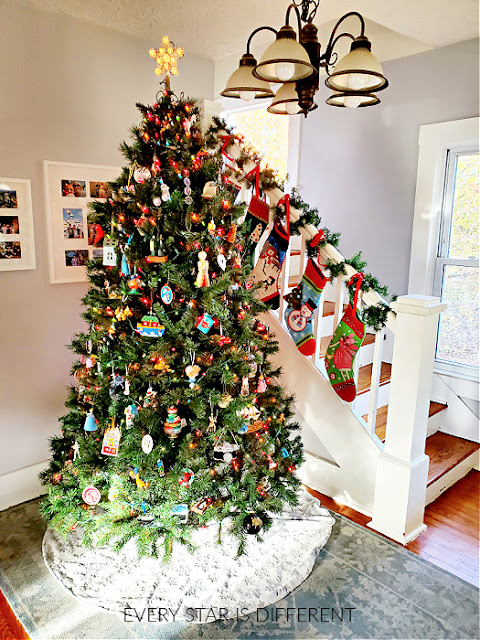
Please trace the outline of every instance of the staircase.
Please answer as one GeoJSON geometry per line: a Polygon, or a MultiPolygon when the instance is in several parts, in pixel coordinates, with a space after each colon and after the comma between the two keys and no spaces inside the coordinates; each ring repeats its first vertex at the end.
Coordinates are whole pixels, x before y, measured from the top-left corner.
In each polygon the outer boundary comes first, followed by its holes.
{"type": "MultiPolygon", "coordinates": [[[[438,316],[446,307],[438,298],[414,295],[401,296],[391,307],[385,327],[376,333],[368,332],[353,364],[358,393],[354,402],[347,403],[340,399],[330,386],[324,364],[324,355],[335,328],[339,323],[348,298],[345,283],[357,272],[349,265],[345,265],[345,274],[337,277],[325,287],[313,320],[316,351],[307,358],[298,351],[284,324],[285,296],[299,282],[307,260],[306,242],[316,241],[320,232],[311,224],[300,227],[300,236],[292,238],[279,279],[281,307],[264,315],[262,322],[269,326],[279,343],[279,352],[273,357],[282,368],[281,384],[295,396],[295,406],[304,444],[305,461],[298,473],[305,485],[332,498],[337,502],[371,517],[370,527],[403,544],[407,544],[426,529],[423,519],[424,507],[475,466],[479,446],[474,443],[438,432],[442,417],[448,410],[447,404],[430,402],[438,316]]],[[[227,149],[233,172],[228,180],[239,188],[242,198],[247,190],[244,176],[256,166],[246,162],[239,171],[234,160],[240,152],[231,140],[227,149]]],[[[318,260],[344,264],[343,256],[331,245],[327,244],[320,247],[318,260]]],[[[383,301],[376,292],[369,290],[361,294],[361,304],[371,306],[383,301]]],[[[282,191],[276,187],[265,192],[272,207],[284,197],[282,191]]],[[[299,220],[299,212],[290,206],[290,221],[299,220]]],[[[268,228],[258,244],[256,259],[269,232],[268,228]]]]}

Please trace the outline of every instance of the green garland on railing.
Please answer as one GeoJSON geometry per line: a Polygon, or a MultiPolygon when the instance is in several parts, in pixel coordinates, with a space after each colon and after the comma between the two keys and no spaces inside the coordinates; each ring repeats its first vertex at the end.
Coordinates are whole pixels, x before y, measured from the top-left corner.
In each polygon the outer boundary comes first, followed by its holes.
{"type": "MultiPolygon", "coordinates": [[[[310,225],[323,230],[324,238],[314,247],[310,247],[310,241],[306,241],[308,256],[316,256],[319,249],[328,244],[337,248],[341,237],[340,233],[331,231],[326,227],[320,227],[321,221],[317,208],[312,207],[301,198],[298,190],[293,188],[289,204],[299,212],[298,220],[290,223],[290,235],[298,235],[301,228],[310,225]]],[[[388,297],[388,288],[380,283],[376,277],[364,271],[367,264],[360,250],[350,258],[338,263],[328,260],[325,266],[332,280],[341,275],[346,275],[346,268],[348,264],[363,275],[361,290],[366,291],[373,290],[383,298],[388,297]]],[[[229,135],[232,142],[238,142],[241,150],[239,157],[234,160],[243,177],[243,167],[248,162],[253,162],[259,166],[262,159],[259,155],[253,152],[247,152],[242,145],[242,137],[234,134],[233,129],[227,126],[224,120],[215,116],[211,125],[205,136],[208,147],[218,147],[219,143],[218,133],[225,131],[229,135]]],[[[359,318],[376,332],[386,325],[388,314],[391,310],[386,301],[380,301],[377,305],[364,307],[359,313],[359,318]]],[[[273,171],[269,167],[260,170],[259,179],[260,189],[267,191],[276,187],[284,191],[284,185],[276,179],[273,171]]],[[[226,176],[240,177],[235,169],[226,170],[226,176]]],[[[350,301],[352,303],[355,286],[348,286],[350,301]]],[[[277,207],[277,215],[283,215],[284,211],[277,207]]],[[[246,181],[252,184],[255,178],[253,177],[246,181]]],[[[397,296],[393,295],[390,300],[395,301],[397,296]]]]}

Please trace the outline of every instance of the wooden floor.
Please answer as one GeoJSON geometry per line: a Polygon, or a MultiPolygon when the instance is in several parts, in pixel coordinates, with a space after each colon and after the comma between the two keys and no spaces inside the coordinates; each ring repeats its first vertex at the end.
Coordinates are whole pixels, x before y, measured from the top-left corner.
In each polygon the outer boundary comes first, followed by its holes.
{"type": "MultiPolygon", "coordinates": [[[[480,472],[472,471],[443,494],[435,501],[426,507],[424,520],[428,528],[418,538],[407,545],[408,549],[424,559],[470,583],[479,586],[479,513],[480,491],[480,472]]],[[[316,491],[308,489],[310,493],[319,499],[324,507],[342,515],[363,526],[367,525],[371,518],[351,509],[316,491]]]]}

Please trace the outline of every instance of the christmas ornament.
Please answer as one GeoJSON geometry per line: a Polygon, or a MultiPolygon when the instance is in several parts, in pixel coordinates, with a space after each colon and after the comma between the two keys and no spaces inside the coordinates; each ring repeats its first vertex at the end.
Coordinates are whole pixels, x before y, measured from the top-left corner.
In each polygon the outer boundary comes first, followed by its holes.
{"type": "Polygon", "coordinates": [[[129,280],[128,279],[127,285],[130,290],[130,295],[141,295],[140,288],[141,290],[142,284],[141,280],[139,276],[134,276],[134,277],[129,280]]]}
{"type": "Polygon", "coordinates": [[[201,370],[199,366],[197,365],[190,365],[185,368],[185,372],[189,380],[189,386],[192,390],[195,387],[196,379],[199,374],[201,370]]]}
{"type": "Polygon", "coordinates": [[[165,475],[165,470],[163,461],[160,459],[158,459],[156,463],[157,465],[157,470],[160,477],[166,476],[165,475]]]}
{"type": "Polygon", "coordinates": [[[218,402],[218,406],[221,408],[227,408],[232,401],[233,401],[233,397],[229,394],[228,393],[224,393],[218,402]]]}
{"type": "Polygon", "coordinates": [[[101,242],[105,235],[103,229],[100,224],[96,223],[94,226],[95,235],[93,239],[93,244],[94,246],[98,246],[100,242],[101,242]]]}
{"type": "Polygon", "coordinates": [[[205,497],[203,497],[195,503],[191,508],[191,512],[192,512],[198,515],[202,515],[205,512],[209,505],[209,499],[205,497]]]}
{"type": "Polygon", "coordinates": [[[170,407],[167,411],[167,419],[164,423],[164,431],[169,438],[174,439],[178,436],[181,430],[183,425],[181,420],[177,414],[178,412],[176,407],[170,407]]]}
{"type": "Polygon", "coordinates": [[[188,521],[188,504],[179,504],[171,507],[171,515],[175,517],[178,522],[185,525],[188,521]]]}
{"type": "Polygon", "coordinates": [[[217,263],[223,272],[224,271],[226,270],[227,262],[224,254],[223,253],[219,253],[217,256],[217,263]]]}
{"type": "Polygon", "coordinates": [[[263,525],[263,521],[258,515],[252,514],[248,514],[244,519],[243,524],[243,528],[246,534],[253,535],[259,533],[263,525]]]}
{"type": "Polygon", "coordinates": [[[256,390],[256,393],[264,393],[267,389],[267,384],[263,375],[264,374],[260,374],[256,390]]]}
{"type": "Polygon", "coordinates": [[[105,430],[101,451],[102,454],[110,456],[117,456],[118,454],[119,445],[121,434],[120,430],[115,425],[115,420],[116,419],[112,418],[111,427],[105,430]]]}
{"type": "Polygon", "coordinates": [[[326,284],[327,280],[320,268],[311,257],[309,258],[307,264],[301,283],[289,294],[284,298],[288,303],[284,316],[287,327],[297,347],[302,354],[308,356],[312,355],[315,351],[315,340],[313,336],[312,317],[314,312],[318,305],[319,299],[326,284]]]}
{"type": "Polygon", "coordinates": [[[60,473],[54,473],[52,477],[52,484],[57,485],[55,484],[59,484],[62,480],[62,474],[60,473]]]}
{"type": "Polygon", "coordinates": [[[99,490],[93,485],[89,485],[83,490],[82,494],[82,498],[85,503],[90,506],[94,506],[99,503],[101,499],[101,495],[99,490]]]}
{"type": "Polygon", "coordinates": [[[163,241],[162,236],[156,240],[152,238],[150,241],[150,255],[146,258],[147,262],[152,263],[164,263],[168,261],[168,256],[164,252],[163,245],[163,241]]]}
{"type": "Polygon", "coordinates": [[[140,478],[140,470],[137,466],[133,469],[129,473],[130,478],[134,480],[136,484],[137,488],[146,489],[149,487],[150,483],[140,478]]]}
{"type": "Polygon", "coordinates": [[[206,431],[211,433],[215,431],[216,429],[216,417],[213,413],[213,411],[210,413],[208,426],[206,431]]]}
{"type": "Polygon", "coordinates": [[[215,182],[213,181],[208,181],[204,186],[204,188],[202,194],[202,198],[207,199],[211,199],[216,196],[217,192],[217,187],[215,182]]]}
{"type": "Polygon", "coordinates": [[[134,424],[136,418],[138,417],[139,413],[137,406],[135,404],[131,404],[126,407],[124,411],[127,429],[130,429],[134,424]]]}
{"type": "Polygon", "coordinates": [[[153,390],[151,386],[149,386],[144,399],[143,408],[152,407],[156,404],[156,397],[158,392],[153,390]]]}
{"type": "Polygon", "coordinates": [[[152,202],[154,206],[159,207],[161,206],[162,202],[162,201],[161,197],[157,196],[156,196],[152,198],[152,202]]]}
{"type": "Polygon", "coordinates": [[[237,225],[233,222],[225,238],[226,241],[231,244],[234,244],[236,240],[236,233],[237,225]]]}
{"type": "Polygon", "coordinates": [[[128,317],[132,317],[133,313],[127,305],[124,309],[123,307],[118,307],[115,311],[115,317],[116,317],[118,321],[125,321],[128,317]]]}
{"type": "Polygon", "coordinates": [[[150,170],[146,167],[139,167],[133,172],[133,176],[136,181],[137,182],[141,184],[143,184],[143,183],[151,178],[151,174],[150,170]]]}
{"type": "Polygon", "coordinates": [[[161,288],[160,296],[163,303],[168,305],[172,303],[173,299],[173,292],[171,288],[168,284],[164,284],[161,288]]]}
{"type": "Polygon", "coordinates": [[[128,396],[130,395],[130,385],[128,377],[126,375],[125,379],[125,383],[124,388],[123,395],[128,396]]]}
{"type": "Polygon", "coordinates": [[[276,468],[277,467],[277,463],[275,462],[270,454],[268,454],[267,457],[267,459],[269,463],[269,469],[272,470],[276,468]]]}
{"type": "Polygon", "coordinates": [[[167,202],[170,198],[170,191],[168,186],[164,183],[162,183],[161,186],[161,199],[163,202],[167,202]]]}
{"type": "Polygon", "coordinates": [[[106,239],[103,244],[103,257],[102,264],[105,266],[116,266],[117,262],[116,244],[111,240],[106,239]]]}
{"type": "Polygon", "coordinates": [[[243,396],[248,396],[250,392],[249,383],[249,377],[245,375],[242,379],[241,394],[243,396]]]}
{"type": "Polygon", "coordinates": [[[289,453],[287,449],[284,447],[282,447],[281,450],[281,454],[283,458],[285,458],[289,457],[289,453]]]}
{"type": "Polygon", "coordinates": [[[172,370],[169,366],[166,360],[161,356],[159,356],[154,367],[155,370],[163,372],[163,371],[167,372],[171,372],[172,370]]]}
{"type": "Polygon", "coordinates": [[[213,217],[209,223],[208,222],[207,229],[208,233],[213,236],[215,234],[216,226],[214,220],[213,221],[213,217]]]}
{"type": "Polygon", "coordinates": [[[197,117],[196,114],[192,114],[188,119],[183,120],[182,125],[185,131],[186,138],[190,137],[191,133],[191,128],[196,121],[197,117]]]}
{"type": "Polygon", "coordinates": [[[154,73],[158,76],[166,74],[177,75],[178,73],[177,61],[183,57],[185,51],[180,47],[175,47],[174,43],[169,40],[168,36],[164,36],[162,39],[162,46],[158,49],[150,48],[148,54],[156,61],[157,65],[154,73]]]}
{"type": "Polygon", "coordinates": [[[124,389],[124,377],[117,373],[113,371],[112,374],[112,379],[109,388],[109,394],[111,399],[117,399],[118,395],[123,393],[124,389]]]}
{"type": "Polygon", "coordinates": [[[88,432],[92,432],[97,430],[98,429],[96,420],[94,415],[92,411],[90,411],[86,416],[84,426],[84,430],[88,432]]]}
{"type": "Polygon", "coordinates": [[[334,390],[340,398],[347,402],[352,402],[356,396],[356,387],[354,379],[353,364],[356,354],[362,343],[365,336],[365,325],[359,318],[357,314],[358,295],[363,278],[362,274],[358,273],[351,278],[348,284],[349,288],[356,279],[357,283],[354,296],[353,306],[349,305],[344,313],[341,321],[333,335],[325,355],[325,365],[329,380],[334,390]]]}
{"type": "Polygon", "coordinates": [[[159,320],[157,316],[153,314],[148,314],[143,316],[140,323],[137,323],[137,328],[136,330],[139,335],[146,337],[155,337],[157,338],[163,336],[165,329],[164,325],[160,324],[159,320]]]}
{"type": "Polygon", "coordinates": [[[213,325],[213,319],[207,312],[198,317],[196,322],[196,326],[202,333],[207,334],[210,330],[213,325]]]}
{"type": "Polygon", "coordinates": [[[75,442],[72,448],[73,450],[73,459],[74,461],[78,458],[76,457],[80,458],[80,448],[79,444],[77,440],[75,440],[75,442]]]}
{"type": "Polygon", "coordinates": [[[144,435],[141,442],[141,446],[142,450],[145,454],[149,454],[152,450],[154,445],[152,437],[148,434],[147,434],[145,435],[144,435]]]}
{"type": "Polygon", "coordinates": [[[190,469],[184,468],[182,471],[183,475],[179,479],[179,484],[184,487],[189,488],[194,479],[194,473],[190,469]]]}
{"type": "Polygon", "coordinates": [[[208,271],[209,263],[207,259],[207,255],[205,251],[200,251],[198,255],[199,260],[197,261],[198,272],[195,283],[195,287],[196,286],[200,288],[208,287],[210,283],[208,271]]]}
{"type": "Polygon", "coordinates": [[[232,444],[228,442],[224,442],[220,444],[217,444],[214,448],[214,454],[213,456],[214,460],[221,461],[226,463],[230,463],[233,459],[237,457],[237,453],[240,448],[238,444],[232,444]]]}
{"type": "Polygon", "coordinates": [[[120,275],[124,277],[129,276],[131,272],[130,273],[130,269],[128,261],[124,252],[122,255],[121,267],[120,270],[120,275]]]}
{"type": "Polygon", "coordinates": [[[257,492],[264,496],[267,491],[271,488],[271,484],[268,478],[264,477],[265,478],[261,479],[257,486],[257,492]]]}

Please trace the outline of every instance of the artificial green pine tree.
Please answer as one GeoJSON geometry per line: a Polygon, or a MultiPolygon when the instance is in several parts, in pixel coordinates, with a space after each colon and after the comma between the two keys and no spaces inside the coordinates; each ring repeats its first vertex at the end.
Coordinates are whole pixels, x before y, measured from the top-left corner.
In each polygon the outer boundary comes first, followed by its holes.
{"type": "Polygon", "coordinates": [[[273,369],[268,357],[279,348],[257,316],[266,308],[244,284],[250,270],[252,245],[245,235],[245,205],[235,205],[236,188],[224,180],[223,157],[218,147],[208,149],[199,128],[199,111],[193,101],[176,98],[166,89],[152,106],[138,105],[143,121],[132,130],[133,143],[121,145],[128,164],[112,187],[113,197],[95,203],[88,220],[104,229],[103,260],[89,262],[88,273],[91,286],[83,301],[88,330],[74,337],[71,347],[80,358],[72,368],[77,384],[70,389],[67,414],[62,419],[62,436],[52,438],[52,462],[41,476],[49,491],[41,511],[55,529],[65,534],[78,526],[86,544],[111,543],[118,549],[134,537],[140,555],[157,554],[162,544],[168,556],[174,542],[190,544],[192,529],[213,520],[220,522],[228,518],[242,553],[246,533],[256,533],[272,524],[269,513],[281,511],[283,503],[295,504],[299,481],[293,472],[303,459],[300,437],[292,435],[299,425],[290,423],[292,401],[274,381],[279,372],[273,369]]]}

